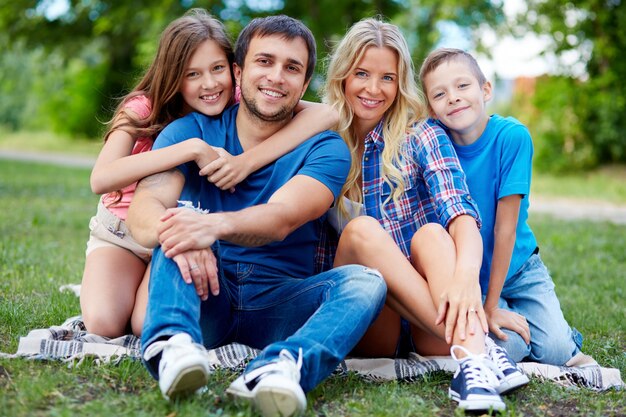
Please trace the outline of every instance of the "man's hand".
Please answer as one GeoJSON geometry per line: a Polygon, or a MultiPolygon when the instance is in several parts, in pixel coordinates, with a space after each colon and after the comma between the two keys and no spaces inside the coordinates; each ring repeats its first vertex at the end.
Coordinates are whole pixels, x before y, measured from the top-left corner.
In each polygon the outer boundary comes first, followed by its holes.
{"type": "Polygon", "coordinates": [[[174,262],[177,264],[184,280],[188,284],[194,283],[198,296],[204,301],[208,299],[209,293],[209,289],[214,296],[219,295],[219,284],[216,259],[211,249],[202,249],[198,250],[191,250],[180,254],[173,257],[174,262]]]}
{"type": "Polygon", "coordinates": [[[437,325],[445,322],[445,339],[448,344],[452,344],[453,336],[457,331],[461,340],[465,340],[467,336],[467,328],[472,336],[475,332],[482,327],[482,331],[486,333],[488,329],[488,322],[482,304],[480,288],[477,279],[473,280],[467,279],[455,279],[456,284],[441,295],[436,323],[437,325]]]}
{"type": "Polygon", "coordinates": [[[221,223],[220,219],[223,217],[218,214],[202,214],[186,208],[178,208],[168,209],[160,219],[160,223],[157,228],[159,242],[166,257],[171,258],[190,250],[207,249],[219,238],[217,232],[221,223]]]}
{"type": "Polygon", "coordinates": [[[519,334],[524,340],[526,344],[530,344],[530,331],[528,323],[525,317],[517,313],[504,309],[496,308],[490,310],[486,310],[486,313],[489,324],[490,331],[497,337],[502,340],[507,340],[508,338],[506,334],[500,328],[506,328],[519,334]]]}

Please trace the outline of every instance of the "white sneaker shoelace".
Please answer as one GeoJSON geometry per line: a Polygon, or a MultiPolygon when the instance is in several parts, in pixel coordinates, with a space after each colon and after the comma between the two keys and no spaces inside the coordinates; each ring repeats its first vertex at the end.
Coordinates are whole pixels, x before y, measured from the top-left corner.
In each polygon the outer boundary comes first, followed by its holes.
{"type": "Polygon", "coordinates": [[[453,345],[450,350],[452,358],[458,362],[468,363],[460,369],[464,374],[468,389],[475,388],[479,388],[491,390],[499,386],[499,383],[497,375],[502,373],[490,359],[484,354],[477,355],[473,354],[463,347],[458,345],[453,345]],[[456,349],[462,351],[466,356],[459,359],[455,353],[456,349]]]}
{"type": "Polygon", "coordinates": [[[505,351],[489,338],[486,338],[486,345],[488,352],[488,356],[494,361],[496,365],[499,370],[513,370],[517,371],[518,369],[512,365],[505,352],[505,351]]]}

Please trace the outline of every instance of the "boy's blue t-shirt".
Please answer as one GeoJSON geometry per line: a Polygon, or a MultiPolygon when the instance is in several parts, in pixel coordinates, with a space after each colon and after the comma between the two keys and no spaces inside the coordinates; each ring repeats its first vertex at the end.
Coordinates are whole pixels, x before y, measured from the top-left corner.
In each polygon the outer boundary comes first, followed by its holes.
{"type": "Polygon", "coordinates": [[[535,237],[527,222],[528,215],[533,149],[532,140],[527,128],[519,121],[511,117],[504,118],[498,115],[492,115],[483,133],[477,141],[467,146],[453,144],[467,178],[470,193],[478,204],[483,223],[480,231],[483,241],[483,260],[480,275],[480,282],[483,295],[487,292],[494,247],[494,229],[498,200],[506,196],[518,194],[522,195],[516,233],[516,239],[508,272],[507,279],[515,273],[529,258],[537,246],[535,237]]]}
{"type": "MultiPolygon", "coordinates": [[[[220,190],[200,175],[198,166],[192,161],[177,167],[185,177],[185,183],[179,199],[190,201],[211,212],[236,211],[252,206],[266,203],[275,192],[296,175],[306,175],[323,183],[337,197],[345,181],[350,165],[350,153],[345,143],[336,132],[326,131],[312,137],[284,156],[253,173],[238,185],[234,193],[220,190]]],[[[314,274],[314,259],[320,240],[320,233],[323,225],[322,218],[303,225],[291,233],[285,240],[258,247],[244,247],[225,241],[220,241],[220,261],[225,262],[240,262],[260,265],[274,269],[285,276],[306,277],[314,274]]],[[[212,146],[221,147],[233,155],[241,154],[243,150],[238,137],[235,122],[239,106],[235,105],[224,111],[221,116],[210,117],[197,113],[192,113],[169,124],[157,137],[153,149],[163,148],[190,138],[201,138],[212,146]]]]}

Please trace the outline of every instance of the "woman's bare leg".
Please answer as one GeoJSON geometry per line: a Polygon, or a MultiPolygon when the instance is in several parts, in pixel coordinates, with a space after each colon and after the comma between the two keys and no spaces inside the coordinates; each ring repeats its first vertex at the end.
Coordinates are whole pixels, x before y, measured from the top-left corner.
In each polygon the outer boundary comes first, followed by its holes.
{"type": "MultiPolygon", "coordinates": [[[[452,238],[443,227],[435,223],[430,223],[421,227],[414,236],[411,243],[411,260],[416,269],[428,278],[428,285],[433,301],[438,309],[441,297],[447,289],[455,285],[453,279],[456,266],[456,247],[452,238]]],[[[453,335],[452,344],[457,344],[462,346],[472,353],[483,353],[485,349],[485,335],[480,328],[469,328],[476,324],[476,320],[468,322],[465,339],[461,339],[459,335],[459,329],[456,329],[453,335]]]]}
{"type": "Polygon", "coordinates": [[[335,259],[335,266],[356,263],[376,269],[383,275],[388,288],[386,305],[390,308],[385,308],[379,317],[364,337],[358,347],[361,353],[367,350],[387,352],[386,357],[394,354],[400,332],[400,315],[423,331],[422,335],[429,335],[433,337],[414,338],[418,351],[433,354],[447,354],[449,349],[444,340],[444,325],[435,325],[437,313],[428,284],[407,259],[391,237],[373,217],[361,216],[351,221],[342,233],[335,259]]]}

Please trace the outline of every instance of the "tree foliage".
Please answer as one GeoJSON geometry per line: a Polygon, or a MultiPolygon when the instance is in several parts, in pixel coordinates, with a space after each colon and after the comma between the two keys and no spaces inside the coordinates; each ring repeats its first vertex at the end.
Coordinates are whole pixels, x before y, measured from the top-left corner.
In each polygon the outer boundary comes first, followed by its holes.
{"type": "Polygon", "coordinates": [[[247,22],[257,16],[282,13],[301,19],[317,37],[319,63],[309,98],[313,98],[323,76],[323,62],[332,44],[339,39],[350,25],[364,17],[379,15],[400,25],[411,45],[416,66],[439,39],[437,24],[442,20],[454,22],[467,29],[468,37],[482,24],[497,25],[502,21],[501,4],[487,0],[325,0],[223,0],[163,0],[159,2],[144,0],[66,0],[68,9],[59,15],[50,16],[50,5],[64,4],[64,0],[14,0],[0,7],[0,45],[6,53],[0,60],[0,92],[10,92],[11,98],[0,104],[0,109],[12,109],[0,115],[0,123],[18,128],[43,126],[68,132],[98,136],[103,122],[109,118],[118,98],[128,91],[152,59],[160,33],[167,24],[191,7],[203,7],[222,20],[234,38],[247,22]]]}
{"type": "MultiPolygon", "coordinates": [[[[551,142],[550,146],[554,151],[553,156],[569,167],[587,167],[606,162],[626,162],[626,140],[624,134],[626,130],[626,85],[626,61],[621,56],[626,47],[626,4],[621,0],[587,0],[572,2],[565,2],[558,0],[529,0],[527,4],[528,10],[520,15],[515,30],[520,31],[532,30],[537,33],[550,35],[552,42],[550,51],[561,57],[574,54],[579,56],[579,62],[566,64],[572,67],[583,64],[585,74],[583,79],[576,79],[576,74],[570,74],[569,79],[560,77],[542,80],[537,86],[536,107],[544,114],[537,118],[537,133],[546,135],[545,139],[551,142]],[[547,131],[541,128],[554,124],[547,131]],[[576,135],[571,134],[575,129],[576,135]]],[[[561,71],[566,75],[571,72],[566,66],[561,71]]]]}

